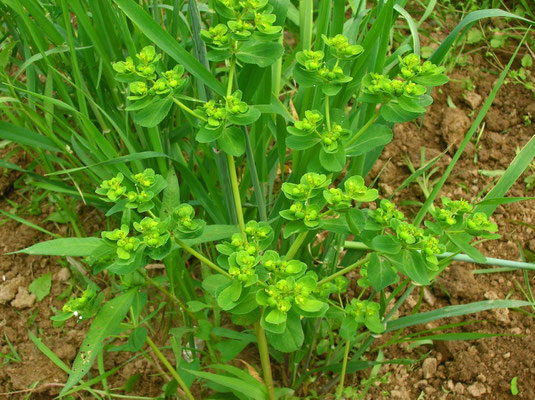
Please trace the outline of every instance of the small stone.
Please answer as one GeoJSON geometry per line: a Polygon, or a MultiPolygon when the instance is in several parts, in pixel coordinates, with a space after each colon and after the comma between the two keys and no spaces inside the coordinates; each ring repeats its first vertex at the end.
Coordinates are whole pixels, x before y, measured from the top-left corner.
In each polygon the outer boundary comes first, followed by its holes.
{"type": "Polygon", "coordinates": [[[499,298],[497,294],[493,291],[488,291],[484,293],[484,297],[489,300],[495,300],[499,298]]]}
{"type": "Polygon", "coordinates": [[[24,284],[24,279],[20,276],[10,280],[9,279],[4,282],[0,286],[0,304],[5,304],[15,298],[17,291],[20,286],[24,284]]]}
{"type": "Polygon", "coordinates": [[[515,335],[520,335],[522,334],[522,330],[520,328],[516,327],[511,329],[511,333],[515,335]]]}
{"type": "Polygon", "coordinates": [[[477,382],[467,387],[467,389],[468,393],[474,397],[480,397],[487,392],[485,387],[481,382],[477,382]]]}
{"type": "Polygon", "coordinates": [[[16,308],[27,308],[32,307],[35,302],[36,298],[37,297],[33,294],[29,294],[27,288],[21,286],[18,288],[18,292],[15,298],[16,299],[11,302],[11,306],[15,307],[16,308]]]}
{"type": "Polygon", "coordinates": [[[458,382],[454,385],[453,392],[456,394],[460,395],[464,394],[465,390],[465,388],[463,384],[459,382],[458,382]]]}
{"type": "Polygon", "coordinates": [[[451,379],[446,382],[446,387],[449,391],[453,391],[454,387],[454,384],[452,380],[451,379]]]}
{"type": "Polygon", "coordinates": [[[509,359],[511,357],[511,353],[509,352],[505,353],[503,355],[504,360],[505,359],[509,359]]]}
{"type": "Polygon", "coordinates": [[[437,359],[435,358],[427,358],[423,363],[422,367],[423,375],[424,379],[429,379],[433,377],[437,370],[437,359]]]}
{"type": "Polygon", "coordinates": [[[425,302],[431,306],[435,306],[434,305],[436,301],[436,298],[427,287],[424,287],[423,298],[425,302]]]}
{"type": "Polygon", "coordinates": [[[510,324],[509,309],[504,308],[502,309],[494,309],[493,312],[494,313],[497,320],[498,321],[503,323],[504,324],[510,324]]]}
{"type": "Polygon", "coordinates": [[[475,109],[480,105],[482,100],[482,96],[474,92],[465,92],[463,95],[464,102],[473,109],[475,109]]]}
{"type": "Polygon", "coordinates": [[[70,278],[70,273],[68,269],[66,268],[61,268],[57,273],[55,277],[55,280],[62,282],[65,282],[69,280],[70,278]]]}

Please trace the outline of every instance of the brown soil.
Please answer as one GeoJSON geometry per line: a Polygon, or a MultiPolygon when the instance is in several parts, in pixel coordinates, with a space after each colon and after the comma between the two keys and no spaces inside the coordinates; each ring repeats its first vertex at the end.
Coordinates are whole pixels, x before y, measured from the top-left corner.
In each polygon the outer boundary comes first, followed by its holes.
{"type": "MultiPolygon", "coordinates": [[[[61,293],[70,288],[79,295],[79,289],[75,287],[76,283],[71,277],[72,265],[63,262],[57,257],[41,257],[18,254],[9,256],[5,254],[51,238],[23,224],[9,220],[0,226],[0,352],[5,355],[12,355],[7,339],[16,350],[22,362],[10,361],[0,359],[0,398],[25,399],[31,394],[31,399],[52,399],[57,395],[66,381],[67,375],[38,349],[29,338],[28,331],[35,335],[65,363],[70,366],[75,358],[81,343],[89,326],[89,321],[68,320],[63,329],[53,327],[50,317],[55,314],[55,310],[60,310],[66,300],[57,300],[61,293]],[[40,302],[27,289],[33,280],[49,272],[53,274],[50,294],[40,302]]],[[[119,387],[125,383],[128,378],[136,373],[142,374],[134,389],[136,394],[142,396],[157,396],[164,381],[159,376],[151,375],[156,371],[150,362],[143,358],[139,358],[114,375],[108,378],[108,383],[114,387],[119,387]]],[[[26,204],[26,200],[10,187],[18,177],[14,174],[4,178],[8,185],[2,188],[5,195],[0,200],[0,208],[9,211],[11,207],[7,200],[20,204],[26,204]]],[[[102,217],[94,210],[82,207],[78,211],[88,235],[96,232],[102,225],[102,217]]],[[[67,235],[67,226],[43,221],[53,210],[43,204],[43,214],[38,218],[26,215],[24,217],[48,230],[61,235],[67,235]]],[[[105,362],[106,371],[126,361],[130,356],[126,353],[108,353],[105,362]]],[[[93,377],[98,376],[96,366],[92,373],[93,377]]],[[[84,393],[80,398],[92,398],[84,393]]]]}

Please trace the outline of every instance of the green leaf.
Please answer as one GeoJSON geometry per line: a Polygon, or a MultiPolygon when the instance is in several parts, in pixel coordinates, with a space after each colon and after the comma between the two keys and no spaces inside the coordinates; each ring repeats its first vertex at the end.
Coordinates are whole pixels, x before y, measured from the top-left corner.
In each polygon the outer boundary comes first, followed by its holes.
{"type": "Polygon", "coordinates": [[[134,352],[140,351],[145,343],[148,333],[148,329],[142,326],[140,326],[133,330],[129,337],[128,342],[129,351],[134,352]]]}
{"type": "Polygon", "coordinates": [[[405,250],[401,259],[401,262],[396,259],[392,258],[388,258],[392,264],[395,268],[418,284],[423,285],[428,285],[429,282],[426,265],[420,253],[416,251],[411,251],[405,250]]]}
{"type": "MultiPolygon", "coordinates": [[[[217,297],[217,303],[222,309],[226,311],[230,310],[236,306],[237,304],[234,298],[234,289],[235,287],[233,283],[236,282],[240,282],[236,280],[230,282],[227,287],[220,292],[217,297]]],[[[241,289],[241,285],[239,285],[240,289],[241,289]]]]}
{"type": "Polygon", "coordinates": [[[404,110],[408,112],[421,114],[425,112],[425,108],[416,103],[412,98],[403,95],[397,98],[400,107],[404,110]]]}
{"type": "Polygon", "coordinates": [[[73,364],[72,371],[65,385],[61,391],[60,396],[67,392],[83,378],[90,370],[94,361],[103,348],[106,338],[117,331],[129,309],[139,289],[140,288],[133,288],[104,304],[95,317],[80,348],[80,350],[73,364]]]}
{"type": "Polygon", "coordinates": [[[209,225],[204,228],[203,233],[199,237],[192,239],[184,239],[183,242],[189,246],[191,246],[207,242],[212,242],[217,241],[231,237],[234,233],[238,233],[240,231],[238,225],[209,225]]]}
{"type": "Polygon", "coordinates": [[[234,359],[250,342],[246,341],[236,340],[225,340],[220,342],[215,345],[215,349],[221,353],[221,362],[228,362],[234,359]]]}
{"type": "Polygon", "coordinates": [[[55,152],[62,151],[52,140],[45,136],[21,127],[13,125],[9,123],[0,121],[0,139],[8,140],[19,144],[51,151],[55,152]]]}
{"type": "Polygon", "coordinates": [[[209,143],[214,141],[218,139],[221,135],[223,131],[223,126],[221,126],[215,129],[210,129],[206,126],[200,128],[195,137],[196,140],[201,143],[209,143]]]}
{"type": "Polygon", "coordinates": [[[166,180],[167,184],[163,192],[163,196],[162,205],[160,211],[160,217],[164,219],[172,214],[173,210],[180,205],[180,189],[178,179],[174,168],[172,166],[168,172],[166,180]]]}
{"type": "Polygon", "coordinates": [[[290,135],[286,137],[286,146],[294,150],[304,150],[308,149],[312,147],[321,141],[321,138],[312,135],[306,136],[302,136],[290,135]]]}
{"type": "Polygon", "coordinates": [[[236,54],[237,59],[245,63],[257,65],[262,68],[269,66],[282,57],[284,50],[283,46],[281,44],[274,42],[267,42],[250,39],[242,44],[239,48],[236,54]]]}
{"type": "Polygon", "coordinates": [[[361,137],[359,137],[351,147],[345,149],[348,156],[356,156],[367,153],[380,146],[384,146],[392,141],[393,136],[391,127],[379,124],[373,124],[369,129],[364,132],[361,137]]]}
{"type": "Polygon", "coordinates": [[[485,199],[477,203],[476,202],[476,207],[481,207],[489,205],[493,205],[508,204],[516,202],[531,200],[535,200],[535,197],[495,197],[497,198],[493,198],[485,199]]]}
{"type": "Polygon", "coordinates": [[[113,0],[135,24],[139,27],[139,32],[141,32],[172,58],[177,62],[184,66],[187,71],[197,78],[204,84],[209,87],[221,96],[225,96],[225,89],[219,81],[194,57],[185,50],[174,37],[167,32],[147,13],[137,4],[132,0],[113,0]]]}
{"type": "Polygon", "coordinates": [[[381,110],[381,115],[386,121],[396,123],[407,122],[416,119],[421,113],[409,112],[405,110],[398,104],[392,103],[382,105],[381,110]]]}
{"type": "Polygon", "coordinates": [[[60,256],[83,257],[89,256],[95,250],[103,244],[103,240],[95,237],[90,237],[86,238],[65,238],[49,240],[44,242],[41,242],[27,248],[11,253],[10,254],[22,253],[26,254],[35,255],[60,256]]]}
{"type": "Polygon", "coordinates": [[[261,112],[257,108],[253,106],[249,106],[247,111],[242,114],[228,115],[227,121],[233,124],[240,125],[250,125],[261,117],[261,112]]]}
{"type": "Polygon", "coordinates": [[[133,118],[134,122],[141,126],[150,128],[156,126],[166,117],[170,110],[172,105],[173,105],[173,101],[171,97],[167,97],[162,99],[156,98],[144,108],[139,112],[135,113],[133,118]]]}
{"type": "Polygon", "coordinates": [[[483,301],[460,305],[443,307],[436,310],[412,315],[393,320],[388,322],[386,331],[388,332],[397,330],[420,324],[425,324],[436,320],[471,314],[491,309],[508,308],[518,308],[533,305],[529,302],[516,300],[486,300],[488,301],[483,301]]]}
{"type": "Polygon", "coordinates": [[[344,149],[341,145],[338,149],[335,153],[328,153],[323,150],[320,151],[319,158],[321,166],[328,171],[333,172],[340,172],[345,167],[346,157],[344,149]]]}
{"type": "Polygon", "coordinates": [[[381,260],[375,252],[370,255],[370,260],[368,266],[367,272],[368,274],[368,278],[371,283],[373,288],[378,292],[382,290],[388,286],[396,282],[398,278],[397,274],[391,267],[389,262],[381,260]]]}
{"type": "Polygon", "coordinates": [[[371,242],[371,247],[375,250],[383,253],[390,254],[398,254],[401,250],[401,244],[398,240],[391,236],[384,235],[380,235],[373,238],[371,242]]]}
{"type": "Polygon", "coordinates": [[[194,313],[198,312],[210,307],[210,306],[206,304],[199,301],[188,301],[187,304],[189,311],[193,312],[194,313]]]}
{"type": "Polygon", "coordinates": [[[30,293],[33,293],[36,297],[39,302],[50,293],[51,286],[52,280],[52,273],[50,272],[43,275],[36,279],[30,284],[28,288],[30,293]]]}
{"type": "Polygon", "coordinates": [[[293,76],[296,81],[299,85],[299,86],[304,88],[311,87],[315,87],[321,85],[323,82],[316,72],[308,71],[302,68],[298,65],[295,65],[293,72],[293,76]]]}
{"type": "Polygon", "coordinates": [[[259,400],[264,400],[267,398],[267,394],[265,390],[265,386],[258,382],[258,384],[250,382],[245,380],[224,375],[199,371],[187,370],[186,371],[196,376],[227,388],[234,393],[238,393],[244,396],[248,399],[259,400]]]}
{"type": "Polygon", "coordinates": [[[273,308],[267,315],[265,319],[268,323],[277,325],[282,324],[287,321],[287,314],[283,312],[276,308],[273,308]]]}
{"type": "Polygon", "coordinates": [[[469,242],[461,235],[447,234],[447,235],[451,242],[475,261],[481,263],[485,263],[487,258],[478,251],[478,250],[471,246],[469,242]]]}
{"type": "Polygon", "coordinates": [[[242,129],[235,126],[231,126],[224,129],[223,130],[221,135],[218,139],[218,143],[221,149],[227,153],[233,156],[238,157],[244,154],[245,150],[245,139],[244,132],[242,129]]]}
{"type": "Polygon", "coordinates": [[[299,315],[297,313],[290,311],[287,315],[286,328],[284,332],[280,334],[278,334],[266,331],[266,335],[269,344],[279,351],[287,353],[296,351],[300,349],[304,341],[304,334],[299,315]]]}

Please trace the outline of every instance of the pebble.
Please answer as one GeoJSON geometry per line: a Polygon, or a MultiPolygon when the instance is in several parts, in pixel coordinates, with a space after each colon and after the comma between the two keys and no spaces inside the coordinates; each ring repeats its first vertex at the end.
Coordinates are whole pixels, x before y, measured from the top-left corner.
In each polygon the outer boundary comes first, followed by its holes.
{"type": "Polygon", "coordinates": [[[8,280],[0,284],[0,304],[5,304],[15,298],[19,286],[23,285],[24,279],[20,276],[13,279],[8,280]]]}
{"type": "Polygon", "coordinates": [[[28,308],[33,306],[36,300],[36,296],[34,294],[30,294],[27,289],[27,288],[21,286],[18,288],[18,292],[15,298],[11,303],[11,306],[21,309],[24,308],[28,308]]]}
{"type": "Polygon", "coordinates": [[[484,385],[480,382],[477,382],[467,387],[467,389],[468,393],[474,397],[480,397],[486,393],[487,393],[487,391],[484,385]]]}
{"type": "Polygon", "coordinates": [[[458,382],[454,385],[453,392],[456,394],[460,395],[464,394],[465,390],[465,388],[463,384],[459,382],[458,382]]]}
{"type": "Polygon", "coordinates": [[[64,282],[68,281],[70,278],[70,273],[68,269],[66,268],[61,268],[57,273],[55,278],[56,278],[57,281],[64,282]]]}
{"type": "Polygon", "coordinates": [[[435,306],[434,305],[436,301],[436,298],[427,287],[424,287],[423,298],[425,302],[431,306],[435,306]]]}
{"type": "Polygon", "coordinates": [[[437,359],[435,358],[427,358],[423,363],[422,367],[423,375],[424,379],[428,379],[432,378],[435,374],[437,370],[437,359]]]}
{"type": "Polygon", "coordinates": [[[481,104],[482,100],[482,96],[474,92],[465,92],[463,95],[464,102],[473,109],[475,109],[481,104]]]}

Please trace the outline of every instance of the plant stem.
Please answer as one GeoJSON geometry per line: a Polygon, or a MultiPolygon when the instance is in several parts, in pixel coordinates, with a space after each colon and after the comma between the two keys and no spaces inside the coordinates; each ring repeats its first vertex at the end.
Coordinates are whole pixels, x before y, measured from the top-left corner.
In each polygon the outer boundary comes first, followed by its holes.
{"type": "Polygon", "coordinates": [[[188,113],[198,119],[204,122],[207,122],[207,119],[202,116],[197,114],[190,108],[175,98],[173,98],[173,101],[184,111],[188,113]]]}
{"type": "Polygon", "coordinates": [[[329,97],[327,94],[325,97],[325,113],[327,129],[329,132],[331,129],[330,112],[329,101],[329,97]]]}
{"type": "Polygon", "coordinates": [[[175,242],[186,251],[215,271],[228,277],[232,277],[228,274],[228,272],[224,270],[211,261],[203,255],[192,248],[180,240],[175,238],[175,242]]]}
{"type": "Polygon", "coordinates": [[[165,357],[160,351],[153,341],[147,336],[146,340],[149,345],[153,351],[160,360],[165,366],[180,386],[184,392],[187,399],[190,400],[195,400],[195,399],[188,388],[184,382],[180,377],[177,372],[165,357]]]}
{"type": "Polygon", "coordinates": [[[345,144],[346,148],[349,148],[361,135],[365,133],[368,128],[379,118],[380,114],[380,107],[379,107],[365,125],[352,137],[351,137],[349,141],[345,144]]]}
{"type": "Polygon", "coordinates": [[[348,339],[345,344],[345,349],[343,361],[341,374],[340,377],[340,381],[336,396],[336,398],[340,398],[341,397],[343,393],[345,376],[346,372],[349,353],[350,347],[350,342],[348,339]]]}
{"type": "Polygon", "coordinates": [[[329,282],[334,279],[340,276],[344,275],[369,261],[369,255],[366,256],[366,257],[347,267],[323,279],[318,282],[318,286],[325,283],[329,282]]]}
{"type": "Polygon", "coordinates": [[[227,153],[227,158],[229,167],[229,171],[231,179],[234,201],[237,215],[238,219],[238,223],[242,234],[247,241],[245,230],[245,226],[242,206],[241,201],[238,181],[236,172],[236,168],[233,156],[228,154],[227,153]]]}
{"type": "MultiPolygon", "coordinates": [[[[436,257],[439,259],[451,258],[451,260],[458,261],[474,263],[485,265],[490,265],[507,267],[526,270],[535,270],[535,264],[533,263],[520,262],[495,258],[487,257],[485,262],[479,262],[473,259],[465,254],[457,254],[449,252],[445,252],[441,254],[436,254],[436,257]]],[[[344,243],[344,247],[349,249],[364,250],[371,250],[368,246],[361,242],[345,241],[344,243]]]]}
{"type": "Polygon", "coordinates": [[[268,348],[266,335],[264,330],[259,322],[255,324],[255,332],[257,339],[258,348],[260,356],[263,373],[264,380],[268,394],[269,400],[277,400],[274,391],[274,385],[273,381],[268,348]]]}
{"type": "Polygon", "coordinates": [[[183,302],[177,297],[172,293],[170,292],[157,282],[148,276],[147,272],[143,269],[139,269],[138,271],[143,275],[146,280],[158,290],[164,294],[173,301],[181,307],[183,311],[187,313],[190,317],[196,320],[197,319],[193,313],[189,312],[187,308],[183,302]]]}
{"type": "Polygon", "coordinates": [[[292,244],[285,257],[284,256],[285,260],[293,259],[292,258],[297,252],[306,238],[307,234],[308,236],[308,231],[304,231],[306,232],[301,232],[292,244]]]}
{"type": "Polygon", "coordinates": [[[227,96],[231,96],[232,92],[233,83],[235,67],[236,63],[236,57],[233,55],[231,58],[231,64],[229,70],[228,80],[227,89],[227,96]]]}

